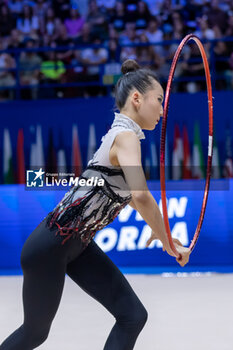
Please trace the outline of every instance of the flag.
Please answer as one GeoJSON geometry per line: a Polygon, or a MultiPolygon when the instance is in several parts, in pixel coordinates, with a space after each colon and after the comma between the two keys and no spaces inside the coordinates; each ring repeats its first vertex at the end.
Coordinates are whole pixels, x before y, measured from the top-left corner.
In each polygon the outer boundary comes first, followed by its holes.
{"type": "Polygon", "coordinates": [[[25,164],[24,145],[24,140],[23,129],[19,129],[18,133],[17,144],[17,183],[21,184],[25,184],[25,164]]]}
{"type": "Polygon", "coordinates": [[[80,175],[82,171],[82,163],[80,147],[79,142],[78,134],[78,130],[77,125],[73,125],[72,130],[72,171],[74,171],[76,177],[80,176],[80,175]]]}
{"type": "Polygon", "coordinates": [[[232,147],[232,142],[231,131],[229,126],[226,127],[225,147],[225,152],[226,156],[225,157],[224,168],[223,173],[224,177],[228,178],[232,178],[233,176],[233,166],[232,147]]]}
{"type": "Polygon", "coordinates": [[[173,180],[178,180],[182,178],[182,171],[183,153],[183,149],[181,136],[179,128],[179,127],[176,123],[174,131],[174,142],[172,158],[172,176],[173,180]]]}
{"type": "Polygon", "coordinates": [[[191,163],[190,147],[189,142],[188,134],[186,126],[184,126],[183,129],[183,166],[182,171],[183,179],[190,179],[192,178],[191,163]]]}
{"type": "Polygon", "coordinates": [[[57,173],[57,160],[56,153],[54,145],[52,129],[50,127],[49,133],[48,150],[48,154],[46,167],[46,171],[49,173],[57,173]]]}
{"type": "Polygon", "coordinates": [[[195,123],[194,128],[194,135],[193,154],[193,164],[192,172],[193,178],[199,179],[203,179],[205,175],[204,166],[204,158],[202,148],[200,133],[199,127],[198,123],[195,123]]]}
{"type": "Polygon", "coordinates": [[[36,144],[34,143],[31,144],[30,155],[30,168],[34,169],[32,168],[36,167],[36,144]]]}
{"type": "Polygon", "coordinates": [[[4,184],[10,184],[14,183],[14,179],[13,162],[12,149],[9,131],[8,129],[4,129],[3,138],[3,180],[4,184]]]}
{"type": "MultiPolygon", "coordinates": [[[[65,152],[63,140],[62,133],[61,129],[60,131],[59,138],[59,148],[58,150],[57,159],[58,173],[67,173],[67,168],[65,152]]],[[[66,178],[66,175],[62,175],[58,177],[61,178],[66,178]]]]}
{"type": "Polygon", "coordinates": [[[158,159],[157,154],[156,145],[154,141],[153,140],[150,144],[151,158],[151,178],[154,179],[158,179],[159,175],[158,172],[158,159]]]}
{"type": "Polygon", "coordinates": [[[220,171],[220,167],[219,154],[216,139],[216,137],[214,137],[213,140],[213,148],[212,165],[212,172],[211,177],[215,179],[219,179],[221,176],[220,171]]]}
{"type": "Polygon", "coordinates": [[[95,127],[93,123],[91,123],[89,127],[89,135],[88,144],[87,159],[87,163],[92,159],[96,149],[96,142],[95,127]]]}
{"type": "Polygon", "coordinates": [[[31,145],[30,156],[30,167],[33,168],[43,167],[45,166],[44,155],[43,147],[42,130],[40,125],[37,125],[36,130],[37,131],[32,130],[35,132],[34,139],[34,143],[33,141],[31,145]]]}
{"type": "Polygon", "coordinates": [[[44,158],[43,146],[42,133],[41,125],[37,125],[36,134],[36,140],[37,158],[37,165],[40,167],[44,167],[45,163],[44,158]]]}

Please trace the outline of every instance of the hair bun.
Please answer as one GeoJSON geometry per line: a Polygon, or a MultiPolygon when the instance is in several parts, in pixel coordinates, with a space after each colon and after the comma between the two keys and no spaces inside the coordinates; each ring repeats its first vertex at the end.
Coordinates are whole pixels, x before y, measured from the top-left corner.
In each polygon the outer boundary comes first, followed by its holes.
{"type": "Polygon", "coordinates": [[[127,59],[127,60],[123,62],[121,69],[121,71],[124,75],[130,72],[134,72],[138,70],[139,68],[140,70],[140,66],[139,65],[135,60],[131,59],[127,59]]]}

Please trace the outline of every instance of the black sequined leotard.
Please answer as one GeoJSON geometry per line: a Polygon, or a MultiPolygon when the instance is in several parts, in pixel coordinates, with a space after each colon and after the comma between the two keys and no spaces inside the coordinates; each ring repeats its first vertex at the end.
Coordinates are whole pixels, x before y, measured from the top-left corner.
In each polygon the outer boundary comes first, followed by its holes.
{"type": "Polygon", "coordinates": [[[58,229],[55,233],[64,236],[63,244],[70,238],[80,236],[83,243],[87,245],[94,236],[96,232],[112,222],[119,213],[131,200],[131,196],[129,188],[125,180],[123,172],[120,167],[113,167],[110,162],[109,157],[109,152],[116,136],[120,133],[126,131],[131,131],[135,132],[139,139],[146,138],[139,125],[125,115],[116,113],[115,118],[110,130],[102,139],[102,143],[80,178],[89,179],[92,177],[104,180],[104,186],[74,186],[69,190],[51,213],[49,213],[46,221],[48,226],[51,228],[56,226],[58,229]]]}

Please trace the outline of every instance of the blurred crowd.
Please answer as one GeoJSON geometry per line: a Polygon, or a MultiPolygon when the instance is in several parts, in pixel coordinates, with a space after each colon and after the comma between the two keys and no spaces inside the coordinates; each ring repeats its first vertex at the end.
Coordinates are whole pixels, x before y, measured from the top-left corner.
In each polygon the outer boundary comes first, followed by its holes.
{"type": "MultiPolygon", "coordinates": [[[[201,40],[205,39],[209,40],[218,39],[213,45],[210,41],[205,44],[206,53],[213,58],[211,69],[216,72],[216,89],[233,89],[233,0],[227,0],[155,0],[72,0],[0,0],[0,98],[14,98],[15,92],[14,87],[18,84],[24,88],[31,87],[22,91],[23,96],[25,90],[29,97],[34,99],[38,97],[39,87],[60,83],[92,82],[99,81],[100,76],[107,72],[119,73],[120,63],[127,58],[134,58],[143,66],[153,68],[162,80],[167,78],[170,65],[179,41],[188,33],[195,33],[201,40]],[[50,51],[41,50],[33,52],[33,49],[47,47],[50,51]],[[223,41],[229,37],[232,41],[223,41]],[[178,40],[171,44],[170,40],[178,40]],[[20,70],[16,73],[16,65],[20,70]]],[[[205,88],[205,83],[198,78],[203,75],[203,68],[199,51],[195,43],[190,43],[183,51],[181,60],[176,69],[176,77],[183,78],[176,86],[177,91],[195,92],[205,88]]],[[[75,95],[106,94],[105,87],[101,88],[90,88],[76,89],[74,93],[68,87],[64,90],[58,88],[50,89],[42,89],[44,95],[48,97],[61,94],[75,95]]]]}

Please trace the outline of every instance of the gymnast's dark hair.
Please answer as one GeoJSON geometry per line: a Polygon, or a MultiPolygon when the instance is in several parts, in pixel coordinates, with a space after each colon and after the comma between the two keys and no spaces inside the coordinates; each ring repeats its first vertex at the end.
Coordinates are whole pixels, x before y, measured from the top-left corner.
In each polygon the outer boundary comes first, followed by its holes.
{"type": "Polygon", "coordinates": [[[152,70],[140,68],[140,67],[136,61],[131,59],[127,59],[129,60],[124,61],[121,68],[121,71],[123,74],[118,81],[115,88],[115,100],[117,108],[121,110],[124,106],[131,90],[134,88],[140,92],[140,93],[144,94],[151,89],[154,81],[160,82],[159,81],[156,74],[152,70]]]}

